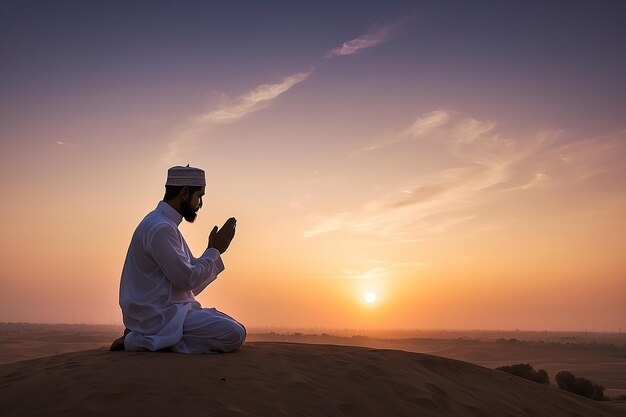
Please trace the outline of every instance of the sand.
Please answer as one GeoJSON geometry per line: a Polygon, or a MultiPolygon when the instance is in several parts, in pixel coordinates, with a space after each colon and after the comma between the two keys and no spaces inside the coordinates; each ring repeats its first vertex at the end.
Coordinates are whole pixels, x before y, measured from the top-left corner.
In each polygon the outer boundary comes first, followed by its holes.
{"type": "Polygon", "coordinates": [[[113,340],[122,335],[124,327],[111,325],[60,324],[12,323],[0,323],[0,364],[42,357],[63,353],[109,346],[113,340]]]}
{"type": "Polygon", "coordinates": [[[266,342],[246,343],[237,353],[210,355],[185,355],[173,353],[110,352],[104,349],[87,350],[0,365],[0,402],[3,416],[178,416],[398,416],[526,416],[567,417],[623,416],[626,409],[620,404],[593,401],[558,389],[527,381],[498,371],[451,359],[402,351],[331,345],[266,342]]]}

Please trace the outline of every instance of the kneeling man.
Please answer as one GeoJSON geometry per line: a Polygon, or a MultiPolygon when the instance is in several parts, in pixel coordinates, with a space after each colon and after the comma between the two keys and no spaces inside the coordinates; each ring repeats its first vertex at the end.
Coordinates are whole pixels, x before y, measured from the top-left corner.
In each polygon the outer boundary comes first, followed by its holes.
{"type": "Polygon", "coordinates": [[[214,227],[209,236],[208,247],[198,259],[194,257],[178,228],[183,219],[193,223],[202,204],[206,184],[204,171],[187,165],[169,168],[164,199],[138,225],[132,237],[121,276],[119,300],[126,328],[124,335],[113,343],[110,350],[145,351],[155,351],[165,349],[181,353],[210,353],[235,351],[242,345],[246,337],[245,327],[231,317],[213,308],[203,308],[194,298],[210,284],[225,267],[220,256],[226,251],[234,237],[236,222],[235,218],[228,219],[221,229],[214,227]]]}

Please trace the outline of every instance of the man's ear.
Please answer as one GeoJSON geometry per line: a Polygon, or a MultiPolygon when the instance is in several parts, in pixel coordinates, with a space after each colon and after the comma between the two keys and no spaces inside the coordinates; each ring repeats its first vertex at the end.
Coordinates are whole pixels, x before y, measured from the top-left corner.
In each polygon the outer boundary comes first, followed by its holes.
{"type": "Polygon", "coordinates": [[[183,186],[182,190],[181,188],[180,196],[181,196],[183,200],[188,200],[189,196],[190,196],[189,187],[187,186],[183,186]]]}

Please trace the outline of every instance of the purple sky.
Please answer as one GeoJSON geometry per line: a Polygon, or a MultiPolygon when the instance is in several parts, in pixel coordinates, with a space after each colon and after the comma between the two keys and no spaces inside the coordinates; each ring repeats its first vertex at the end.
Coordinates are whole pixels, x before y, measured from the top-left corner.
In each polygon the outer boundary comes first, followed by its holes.
{"type": "Polygon", "coordinates": [[[571,329],[625,326],[626,265],[621,252],[625,244],[626,174],[623,162],[626,156],[626,4],[622,2],[399,2],[185,2],[5,1],[0,4],[0,168],[6,199],[0,210],[4,234],[0,266],[0,320],[118,322],[117,287],[128,240],[136,224],[162,198],[164,174],[169,166],[189,164],[207,169],[207,202],[196,224],[180,226],[194,252],[201,252],[210,228],[233,214],[238,218],[238,239],[226,260],[228,275],[203,296],[203,304],[221,306],[251,325],[379,327],[534,328],[571,329]],[[513,293],[532,298],[537,308],[529,316],[513,293]],[[377,304],[363,309],[362,295],[375,291],[377,304]],[[592,312],[577,308],[593,295],[592,312]],[[41,259],[47,272],[43,276],[31,259],[41,259]],[[26,297],[38,308],[21,308],[26,297]],[[554,295],[564,295],[555,308],[554,295]]]}

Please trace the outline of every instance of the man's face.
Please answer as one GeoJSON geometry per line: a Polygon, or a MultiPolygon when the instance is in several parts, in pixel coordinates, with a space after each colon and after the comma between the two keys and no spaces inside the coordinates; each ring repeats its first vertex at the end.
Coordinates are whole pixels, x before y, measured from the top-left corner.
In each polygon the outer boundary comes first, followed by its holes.
{"type": "Polygon", "coordinates": [[[194,222],[197,216],[197,212],[202,206],[202,197],[205,193],[205,187],[202,187],[202,189],[196,192],[191,195],[186,199],[182,201],[181,206],[182,214],[184,219],[189,222],[194,222]]]}

